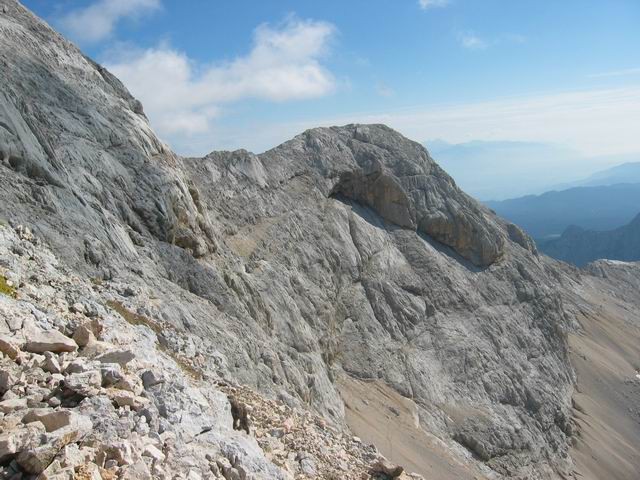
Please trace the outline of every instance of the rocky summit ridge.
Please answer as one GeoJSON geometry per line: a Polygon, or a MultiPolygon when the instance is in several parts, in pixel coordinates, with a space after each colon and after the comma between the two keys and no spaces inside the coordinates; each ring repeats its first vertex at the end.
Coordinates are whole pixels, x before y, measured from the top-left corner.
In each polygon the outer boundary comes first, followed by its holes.
{"type": "MultiPolygon", "coordinates": [[[[115,78],[14,0],[0,0],[0,219],[1,331],[3,386],[0,450],[4,478],[152,478],[399,478],[404,463],[427,478],[568,478],[579,470],[570,450],[579,444],[573,399],[576,380],[568,337],[580,330],[580,318],[599,314],[590,292],[604,283],[613,293],[622,276],[608,283],[599,266],[597,278],[539,254],[529,236],[463,193],[420,145],[379,124],[312,129],[265,153],[214,152],[203,158],[181,158],[155,137],[140,105],[115,78]],[[385,436],[397,438],[392,447],[372,445],[386,416],[385,436]],[[420,455],[407,454],[409,434],[420,437],[420,455]]],[[[629,293],[630,306],[639,300],[629,293]]]]}

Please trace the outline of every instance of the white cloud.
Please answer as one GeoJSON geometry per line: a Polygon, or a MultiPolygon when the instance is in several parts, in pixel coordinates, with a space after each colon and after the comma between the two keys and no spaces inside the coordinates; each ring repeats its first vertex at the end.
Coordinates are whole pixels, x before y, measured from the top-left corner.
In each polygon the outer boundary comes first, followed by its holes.
{"type": "Polygon", "coordinates": [[[420,8],[425,9],[443,7],[447,6],[450,2],[449,0],[420,0],[418,1],[420,8]]]}
{"type": "Polygon", "coordinates": [[[161,136],[177,147],[186,142],[185,135],[212,134],[212,119],[218,114],[222,105],[249,98],[276,101],[296,100],[321,97],[334,91],[336,82],[332,74],[320,63],[335,33],[335,28],[329,23],[299,19],[291,17],[276,28],[266,24],[262,25],[255,30],[253,47],[248,54],[228,62],[210,65],[200,65],[182,52],[165,45],[150,49],[127,54],[107,62],[107,67],[125,83],[135,97],[141,100],[152,124],[161,136]]]}
{"type": "Polygon", "coordinates": [[[505,42],[517,44],[522,44],[527,42],[527,37],[521,34],[516,34],[510,33],[508,34],[504,34],[500,37],[500,41],[505,42]]]}
{"type": "Polygon", "coordinates": [[[458,39],[461,45],[465,48],[473,50],[480,50],[488,48],[489,43],[471,31],[463,32],[458,34],[458,39]]]}
{"type": "Polygon", "coordinates": [[[385,97],[389,98],[395,96],[396,94],[395,90],[387,84],[383,82],[380,82],[376,84],[375,90],[378,95],[382,97],[385,97]]]}
{"type": "Polygon", "coordinates": [[[629,69],[621,70],[605,72],[597,73],[588,75],[589,78],[595,78],[616,77],[632,75],[640,75],[640,68],[631,68],[629,69]]]}
{"type": "Polygon", "coordinates": [[[497,35],[489,39],[487,39],[478,35],[472,30],[465,31],[459,31],[456,33],[458,41],[462,47],[472,50],[484,50],[490,47],[512,44],[523,44],[527,42],[527,37],[523,35],[514,33],[509,33],[497,35]]]}
{"type": "Polygon", "coordinates": [[[117,23],[124,18],[135,18],[161,8],[161,0],[99,0],[84,8],[71,11],[64,15],[58,22],[62,29],[68,33],[71,37],[81,42],[96,42],[108,38],[112,33],[117,23]]]}

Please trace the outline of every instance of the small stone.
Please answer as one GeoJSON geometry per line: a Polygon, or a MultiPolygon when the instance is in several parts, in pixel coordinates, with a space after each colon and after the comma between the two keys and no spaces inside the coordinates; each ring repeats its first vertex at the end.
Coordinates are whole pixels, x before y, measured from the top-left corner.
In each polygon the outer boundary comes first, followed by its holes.
{"type": "Polygon", "coordinates": [[[138,455],[134,450],[130,442],[123,440],[117,440],[115,441],[111,441],[108,445],[103,447],[103,451],[97,456],[99,457],[105,456],[105,460],[113,460],[117,466],[131,465],[138,459],[138,455]]]}
{"type": "Polygon", "coordinates": [[[34,330],[26,332],[26,343],[24,349],[29,352],[36,353],[53,352],[57,353],[64,352],[72,352],[77,350],[78,346],[75,341],[56,330],[40,331],[32,331],[34,330]]]}
{"type": "Polygon", "coordinates": [[[70,374],[65,380],[64,385],[67,389],[86,397],[96,395],[100,390],[102,382],[102,378],[100,372],[96,370],[91,370],[86,372],[70,374]]]}
{"type": "Polygon", "coordinates": [[[314,460],[308,456],[300,460],[300,470],[306,475],[313,477],[315,477],[317,473],[316,466],[314,460]]]}
{"type": "Polygon", "coordinates": [[[83,314],[84,314],[85,310],[85,308],[83,304],[78,302],[75,302],[70,308],[71,311],[76,313],[83,314]]]}
{"type": "Polygon", "coordinates": [[[272,437],[277,438],[282,438],[285,434],[285,432],[283,428],[274,428],[269,431],[269,435],[272,437]]]}
{"type": "Polygon", "coordinates": [[[287,433],[291,432],[294,427],[294,422],[293,418],[289,417],[283,423],[283,428],[285,432],[286,433],[287,433]]]}
{"type": "MultiPolygon", "coordinates": [[[[190,469],[187,475],[187,480],[202,480],[202,477],[200,473],[193,469],[190,469]]],[[[245,478],[247,477],[242,477],[245,478]]]]}
{"type": "Polygon", "coordinates": [[[136,395],[140,395],[143,391],[143,386],[141,380],[137,377],[132,376],[128,375],[124,375],[113,387],[116,388],[132,392],[136,395]]]}
{"type": "Polygon", "coordinates": [[[90,328],[86,325],[82,325],[76,329],[73,335],[73,340],[77,343],[79,347],[84,347],[97,340],[96,339],[93,333],[90,328]]]}
{"type": "Polygon", "coordinates": [[[75,469],[75,473],[74,480],[102,480],[100,469],[96,464],[92,463],[86,463],[79,466],[75,469]]]}
{"type": "Polygon", "coordinates": [[[42,366],[44,370],[50,373],[54,374],[58,374],[62,372],[62,369],[56,356],[51,352],[45,352],[45,359],[42,366]]]}
{"type": "Polygon", "coordinates": [[[70,425],[73,419],[73,413],[69,410],[59,410],[55,411],[45,408],[35,409],[29,411],[22,419],[23,423],[28,424],[34,422],[39,422],[43,424],[47,433],[52,432],[70,425]]]}
{"type": "Polygon", "coordinates": [[[9,357],[10,359],[15,360],[17,359],[20,353],[20,349],[17,341],[6,337],[0,337],[0,351],[9,357]]]}
{"type": "Polygon", "coordinates": [[[11,332],[15,332],[22,329],[24,324],[24,320],[22,317],[18,316],[9,316],[9,317],[5,319],[5,321],[8,327],[11,332]]]}
{"type": "Polygon", "coordinates": [[[144,388],[148,389],[153,387],[164,382],[166,380],[161,376],[160,376],[155,372],[151,370],[147,370],[141,376],[144,388]]]}
{"type": "Polygon", "coordinates": [[[20,466],[28,473],[36,475],[45,470],[53,460],[60,450],[69,444],[77,442],[92,430],[93,425],[90,419],[82,415],[72,413],[68,418],[68,424],[63,427],[46,434],[44,443],[40,446],[21,451],[16,458],[20,466]]]}
{"type": "MultiPolygon", "coordinates": [[[[9,390],[3,396],[3,400],[7,400],[20,398],[19,397],[19,395],[14,392],[15,391],[9,390]]],[[[25,388],[21,389],[24,390],[24,389],[25,388]]]]}
{"type": "Polygon", "coordinates": [[[94,463],[97,458],[97,452],[95,448],[86,446],[80,447],[77,444],[73,443],[65,446],[58,455],[62,462],[62,467],[70,467],[74,468],[84,464],[92,462],[94,463]]]}
{"type": "Polygon", "coordinates": [[[28,407],[26,398],[12,398],[14,399],[3,400],[0,404],[0,412],[7,414],[19,410],[25,409],[28,407]]]}
{"type": "Polygon", "coordinates": [[[225,478],[229,478],[228,476],[230,471],[232,470],[232,466],[230,462],[227,458],[223,457],[221,457],[216,460],[216,464],[218,468],[222,473],[225,478]]]}
{"type": "Polygon", "coordinates": [[[0,395],[4,395],[7,391],[11,389],[16,382],[16,378],[12,374],[5,370],[0,370],[0,395]]]}
{"type": "Polygon", "coordinates": [[[45,427],[40,423],[36,422],[25,426],[19,426],[6,433],[0,434],[0,463],[3,463],[20,451],[25,449],[35,447],[40,445],[41,436],[45,433],[45,427]]]}
{"type": "Polygon", "coordinates": [[[151,480],[152,476],[146,464],[142,459],[132,465],[129,465],[122,470],[119,476],[119,480],[151,480]]]}
{"type": "Polygon", "coordinates": [[[143,397],[137,396],[132,392],[125,390],[121,390],[113,388],[106,389],[106,395],[120,407],[128,406],[137,411],[145,407],[149,403],[149,399],[143,397]]]}
{"type": "Polygon", "coordinates": [[[28,356],[28,361],[21,363],[28,369],[39,368],[43,368],[45,361],[45,357],[42,355],[33,353],[28,356]]]}
{"type": "Polygon", "coordinates": [[[153,445],[149,444],[151,445],[147,445],[143,451],[142,455],[145,456],[150,457],[159,462],[163,462],[165,458],[165,455],[158,448],[153,445]]]}
{"type": "Polygon", "coordinates": [[[378,474],[382,474],[387,476],[393,479],[400,476],[404,471],[404,467],[396,465],[390,462],[384,458],[380,458],[375,462],[374,462],[370,469],[370,473],[373,475],[378,474]]]}
{"type": "Polygon", "coordinates": [[[71,469],[67,469],[63,468],[60,461],[56,459],[38,476],[38,480],[65,480],[72,479],[75,472],[71,469]]]}
{"type": "Polygon", "coordinates": [[[117,363],[124,367],[129,363],[137,357],[131,350],[125,349],[123,350],[112,350],[102,354],[95,359],[103,363],[117,363]]]}

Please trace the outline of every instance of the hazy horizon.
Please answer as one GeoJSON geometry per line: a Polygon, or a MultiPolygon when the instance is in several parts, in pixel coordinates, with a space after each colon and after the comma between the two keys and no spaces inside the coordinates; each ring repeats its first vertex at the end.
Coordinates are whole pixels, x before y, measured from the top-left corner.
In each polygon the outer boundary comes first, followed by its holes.
{"type": "Polygon", "coordinates": [[[575,186],[590,176],[617,166],[640,161],[640,153],[605,156],[586,156],[563,145],[539,142],[495,141],[475,140],[455,144],[436,139],[422,142],[436,162],[450,174],[464,191],[482,201],[496,201],[530,195],[538,195],[551,190],[561,190],[575,186]]]}

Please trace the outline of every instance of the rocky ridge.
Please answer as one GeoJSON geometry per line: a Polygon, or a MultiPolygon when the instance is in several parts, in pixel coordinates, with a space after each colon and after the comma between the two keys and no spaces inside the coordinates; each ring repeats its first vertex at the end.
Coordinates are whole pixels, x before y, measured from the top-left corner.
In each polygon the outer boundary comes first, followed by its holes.
{"type": "Polygon", "coordinates": [[[374,448],[330,425],[319,416],[265,398],[247,388],[229,384],[226,380],[201,377],[196,366],[163,349],[149,319],[140,322],[144,317],[118,306],[132,293],[119,290],[119,285],[93,284],[69,273],[27,228],[0,226],[0,274],[12,294],[0,294],[0,367],[0,453],[0,478],[87,479],[201,478],[205,479],[312,478],[375,478],[391,465],[374,448]],[[235,431],[232,404],[244,407],[249,423],[247,432],[235,431]]]}
{"type": "MultiPolygon", "coordinates": [[[[140,402],[153,404],[170,382],[140,392],[135,376],[156,364],[159,376],[180,382],[182,394],[167,393],[179,406],[175,411],[160,397],[166,417],[158,426],[186,440],[165,473],[217,475],[199,447],[216,452],[213,459],[265,478],[277,478],[315,462],[317,475],[330,475],[344,457],[347,470],[339,474],[357,479],[372,459],[372,450],[345,433],[345,404],[337,384],[344,377],[384,384],[416,405],[416,426],[434,437],[476,477],[548,479],[571,475],[570,445],[575,434],[571,401],[575,377],[569,357],[567,334],[578,326],[576,313],[585,307],[578,271],[538,254],[529,236],[465,195],[420,145],[379,124],[312,129],[260,156],[246,151],[216,152],[198,160],[178,157],[152,133],[141,106],[112,75],[13,0],[0,0],[0,217],[30,228],[98,307],[75,313],[74,285],[65,284],[55,294],[68,300],[58,308],[26,299],[42,309],[52,308],[60,323],[37,328],[60,330],[65,337],[97,335],[90,325],[73,324],[97,310],[103,326],[98,340],[133,353],[134,391],[118,388],[111,393],[138,407],[140,402]],[[238,387],[233,393],[280,413],[280,402],[301,413],[292,414],[304,427],[292,427],[282,446],[261,431],[252,439],[228,427],[234,423],[222,386],[212,385],[211,380],[252,387],[256,394],[238,387]],[[304,454],[293,450],[305,437],[313,441],[304,454]],[[318,426],[317,414],[336,431],[318,426]],[[338,448],[328,459],[315,453],[338,448]],[[229,442],[249,453],[243,457],[229,442]]],[[[94,384],[84,397],[109,399],[95,363],[104,352],[88,355],[87,380],[94,384]]],[[[269,432],[285,427],[282,415],[253,412],[269,432]]],[[[22,296],[28,294],[30,281],[7,277],[22,296]]],[[[81,351],[42,359],[63,364],[81,351]]],[[[154,462],[142,460],[153,476],[154,462]]]]}

